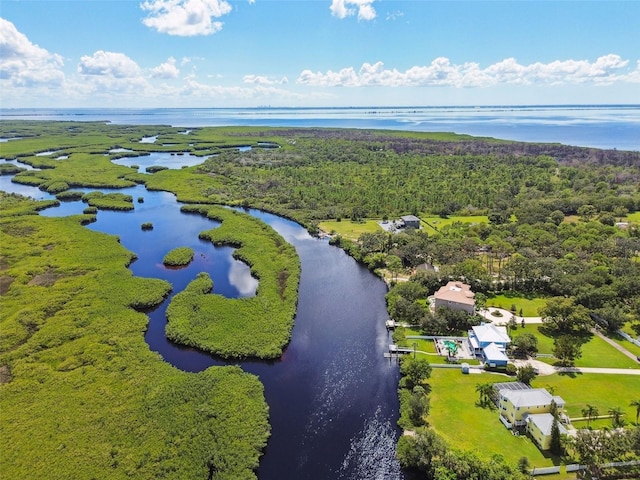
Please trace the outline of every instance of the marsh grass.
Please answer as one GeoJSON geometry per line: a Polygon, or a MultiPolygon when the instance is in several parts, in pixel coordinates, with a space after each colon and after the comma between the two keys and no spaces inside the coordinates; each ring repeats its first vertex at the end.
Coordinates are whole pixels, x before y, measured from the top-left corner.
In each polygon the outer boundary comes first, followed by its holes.
{"type": "MultiPolygon", "coordinates": [[[[164,256],[163,261],[164,265],[169,266],[175,267],[184,266],[188,265],[193,259],[194,253],[193,249],[189,247],[178,247],[170,251],[164,256]]],[[[149,229],[144,223],[142,229],[149,229]]]]}

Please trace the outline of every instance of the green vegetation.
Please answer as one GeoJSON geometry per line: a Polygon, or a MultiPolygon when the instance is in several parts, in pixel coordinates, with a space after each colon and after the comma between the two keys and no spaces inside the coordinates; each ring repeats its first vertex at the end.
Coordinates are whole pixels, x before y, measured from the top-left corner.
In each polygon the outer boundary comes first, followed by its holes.
{"type": "Polygon", "coordinates": [[[141,224],[141,229],[144,230],[151,230],[153,229],[153,225],[152,222],[145,222],[141,224]]]}
{"type": "MultiPolygon", "coordinates": [[[[176,340],[227,357],[261,356],[269,359],[279,355],[290,334],[300,267],[281,239],[227,210],[201,206],[215,204],[257,207],[292,218],[314,230],[320,221],[324,230],[341,233],[332,241],[362,263],[393,280],[409,278],[408,285],[390,290],[389,305],[396,320],[404,319],[429,332],[460,332],[477,320],[428,311],[426,298],[451,278],[471,284],[479,302],[506,302],[503,306],[528,316],[544,298],[545,333],[535,332],[539,352],[561,351],[560,345],[581,343],[579,358],[562,358],[579,366],[631,366],[628,360],[586,330],[597,320],[610,335],[620,326],[631,332],[640,329],[640,226],[640,153],[498,141],[446,134],[355,130],[252,128],[197,128],[185,137],[178,128],[63,122],[0,122],[1,136],[23,138],[0,144],[0,157],[19,160],[39,169],[18,172],[14,180],[64,197],[75,188],[120,188],[142,183],[149,189],[173,191],[183,203],[202,204],[192,209],[222,220],[223,226],[204,235],[206,239],[239,247],[235,255],[250,265],[260,284],[256,298],[228,300],[211,293],[211,280],[203,274],[173,299],[167,333],[176,340]],[[114,157],[147,155],[152,152],[189,153],[202,157],[202,165],[176,170],[160,169],[150,176],[113,163],[114,157]],[[368,218],[395,218],[409,213],[422,216],[424,230],[390,235],[368,218]],[[47,150],[69,158],[57,160],[35,154],[47,150]],[[140,137],[158,135],[156,144],[139,144],[140,137]],[[613,226],[622,217],[632,222],[626,230],[613,226]],[[262,141],[279,148],[258,148],[262,141]],[[238,152],[243,145],[254,146],[250,151],[238,152]]],[[[129,308],[156,303],[167,287],[140,279],[115,280],[115,272],[90,283],[83,277],[111,271],[110,263],[79,247],[66,249],[78,257],[55,263],[48,258],[70,239],[60,239],[68,229],[96,218],[90,214],[66,219],[39,219],[34,212],[54,203],[25,201],[4,195],[0,218],[25,250],[2,252],[3,315],[0,344],[8,349],[0,357],[4,378],[14,378],[1,387],[2,424],[28,426],[6,438],[11,450],[2,457],[2,467],[19,478],[32,459],[21,452],[45,451],[57,461],[46,466],[66,478],[84,460],[104,477],[105,464],[141,477],[180,476],[249,477],[268,432],[258,381],[233,369],[224,370],[246,388],[219,382],[211,410],[203,407],[198,387],[185,393],[179,388],[199,382],[209,385],[215,368],[194,377],[173,371],[149,353],[141,339],[145,317],[129,308]],[[14,305],[13,290],[27,288],[34,276],[46,283],[33,305],[14,305]],[[169,413],[181,395],[193,395],[185,422],[168,425],[169,413]],[[241,424],[234,412],[219,417],[250,393],[256,401],[245,407],[257,413],[241,424]],[[155,411],[141,404],[163,388],[172,393],[155,411]],[[242,452],[235,458],[227,441],[238,430],[242,452]],[[154,431],[147,451],[133,440],[144,437],[143,425],[154,431]],[[111,362],[123,361],[124,369],[105,372],[111,362]],[[223,405],[216,403],[224,392],[233,397],[223,405]],[[24,438],[35,430],[39,435],[31,445],[24,438]],[[79,412],[67,421],[69,404],[79,412]],[[44,242],[39,250],[26,247],[35,241],[44,242]],[[212,439],[209,432],[233,432],[212,439]],[[76,267],[66,276],[68,262],[76,267]],[[154,421],[140,420],[154,414],[154,421]]],[[[430,421],[439,432],[456,432],[457,447],[466,448],[464,430],[450,427],[454,415],[441,410],[458,384],[437,383],[441,370],[433,373],[430,421]]],[[[432,444],[434,453],[443,453],[441,440],[419,433],[415,440],[403,439],[399,451],[406,464],[431,458],[420,448],[432,444]]],[[[87,199],[94,215],[98,208],[133,209],[131,198],[91,193],[87,199]]],[[[483,439],[478,440],[486,452],[507,451],[521,459],[524,451],[504,438],[483,439]]],[[[484,435],[493,434],[495,418],[483,429],[483,410],[466,423],[484,435]]],[[[482,470],[474,454],[456,453],[451,457],[482,470]]],[[[425,406],[419,391],[408,393],[415,411],[425,406]]],[[[440,475],[455,479],[453,465],[440,463],[440,475]]],[[[92,249],[103,240],[77,235],[92,249]]],[[[593,388],[588,384],[571,384],[576,390],[593,388]]],[[[107,251],[120,251],[111,238],[107,251]]],[[[616,386],[628,381],[616,378],[616,386]]]]}
{"type": "Polygon", "coordinates": [[[255,479],[254,471],[269,434],[268,409],[259,380],[235,367],[213,367],[197,375],[178,371],[150,351],[143,338],[148,318],[138,311],[159,304],[172,287],[162,280],[135,278],[127,268],[133,257],[112,237],[81,227],[82,216],[54,218],[15,213],[39,207],[36,202],[2,194],[0,211],[13,213],[0,218],[0,244],[13,246],[2,250],[0,277],[2,281],[0,332],[0,430],[3,440],[0,468],[1,478],[200,478],[255,479]]]}
{"type": "Polygon", "coordinates": [[[91,206],[100,209],[126,211],[134,209],[132,196],[120,193],[114,193],[104,194],[98,191],[88,193],[82,196],[82,200],[91,206]]]}
{"type": "Polygon", "coordinates": [[[235,245],[234,257],[248,264],[254,277],[258,278],[260,283],[255,297],[250,298],[230,299],[210,293],[214,284],[207,274],[201,274],[184,291],[174,296],[167,310],[168,324],[166,329],[167,337],[179,343],[196,347],[224,357],[240,358],[244,357],[277,358],[290,338],[296,307],[300,266],[294,248],[263,222],[243,213],[219,207],[190,206],[182,207],[184,211],[197,212],[219,221],[223,224],[212,230],[200,233],[200,237],[211,241],[217,245],[235,245]]]}
{"type": "Polygon", "coordinates": [[[334,233],[352,241],[356,240],[364,233],[370,233],[382,231],[380,226],[378,224],[378,220],[354,221],[347,219],[339,221],[323,221],[318,224],[318,227],[324,232],[333,234],[334,233]]]}
{"type": "Polygon", "coordinates": [[[169,266],[185,266],[189,264],[193,259],[194,253],[193,249],[189,247],[179,247],[172,250],[166,254],[163,260],[164,265],[169,266]]]}
{"type": "Polygon", "coordinates": [[[546,304],[546,298],[531,296],[528,297],[517,294],[507,293],[494,295],[489,295],[486,304],[488,308],[497,307],[510,311],[512,305],[516,305],[516,316],[535,317],[540,316],[539,310],[546,304]]]}

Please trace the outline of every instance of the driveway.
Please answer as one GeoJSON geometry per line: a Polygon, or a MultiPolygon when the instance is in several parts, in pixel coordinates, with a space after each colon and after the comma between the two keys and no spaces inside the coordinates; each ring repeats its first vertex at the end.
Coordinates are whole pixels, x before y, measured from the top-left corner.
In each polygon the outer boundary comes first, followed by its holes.
{"type": "Polygon", "coordinates": [[[608,368],[580,367],[557,367],[538,360],[530,359],[525,360],[514,360],[513,362],[516,367],[520,367],[526,365],[531,365],[538,371],[539,376],[549,375],[559,373],[584,373],[607,374],[640,375],[640,368],[636,369],[608,368]]]}
{"type": "Polygon", "coordinates": [[[498,325],[506,325],[511,318],[513,316],[519,325],[524,318],[525,324],[538,324],[542,323],[542,317],[523,317],[516,315],[514,315],[509,311],[504,309],[493,307],[477,310],[478,315],[480,315],[498,325]],[[500,312],[503,316],[495,316],[491,314],[496,311],[500,312]]]}

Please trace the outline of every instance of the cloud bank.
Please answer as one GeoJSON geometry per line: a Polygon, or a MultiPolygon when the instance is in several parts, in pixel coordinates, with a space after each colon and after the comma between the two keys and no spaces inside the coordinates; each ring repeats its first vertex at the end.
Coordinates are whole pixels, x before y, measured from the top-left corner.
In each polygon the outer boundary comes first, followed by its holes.
{"type": "Polygon", "coordinates": [[[618,81],[637,82],[640,74],[637,65],[634,71],[628,71],[629,61],[615,54],[607,54],[591,62],[587,60],[559,60],[548,63],[537,62],[527,65],[520,65],[515,58],[509,58],[484,68],[473,62],[461,64],[452,64],[448,58],[440,57],[433,60],[429,65],[412,67],[404,71],[385,68],[383,62],[364,63],[357,72],[353,67],[347,67],[338,71],[314,72],[308,69],[301,71],[296,83],[309,86],[328,87],[359,87],[372,86],[395,87],[414,87],[441,86],[461,88],[486,87],[503,84],[520,85],[540,85],[591,84],[608,85],[618,81]]]}

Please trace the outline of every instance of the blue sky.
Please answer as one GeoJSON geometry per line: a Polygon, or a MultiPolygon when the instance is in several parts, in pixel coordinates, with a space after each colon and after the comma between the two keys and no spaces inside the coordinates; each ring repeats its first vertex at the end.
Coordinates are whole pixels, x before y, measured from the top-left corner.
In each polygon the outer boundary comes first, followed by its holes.
{"type": "Polygon", "coordinates": [[[0,107],[193,107],[480,105],[640,103],[640,1],[443,0],[2,0],[0,7],[0,107]]]}

